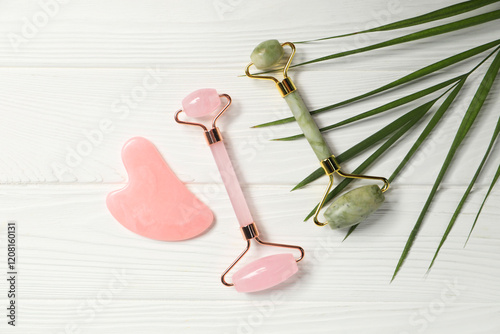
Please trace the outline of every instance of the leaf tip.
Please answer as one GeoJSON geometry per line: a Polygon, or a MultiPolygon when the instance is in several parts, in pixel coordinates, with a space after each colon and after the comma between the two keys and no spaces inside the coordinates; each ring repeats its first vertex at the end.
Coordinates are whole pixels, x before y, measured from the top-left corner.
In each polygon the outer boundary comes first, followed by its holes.
{"type": "Polygon", "coordinates": [[[395,270],[390,281],[390,284],[394,281],[400,269],[400,265],[399,263],[395,270]]]}
{"type": "Polygon", "coordinates": [[[464,244],[463,248],[465,248],[466,247],[469,240],[472,232],[470,233],[469,234],[464,244]]]}
{"type": "Polygon", "coordinates": [[[424,279],[425,277],[426,279],[429,274],[431,270],[431,269],[433,266],[434,261],[432,261],[424,275],[424,279]]]}

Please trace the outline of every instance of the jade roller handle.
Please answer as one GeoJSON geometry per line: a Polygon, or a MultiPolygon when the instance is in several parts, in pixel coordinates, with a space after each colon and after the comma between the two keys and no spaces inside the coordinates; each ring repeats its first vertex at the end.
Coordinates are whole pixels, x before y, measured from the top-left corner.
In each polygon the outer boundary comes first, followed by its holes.
{"type": "Polygon", "coordinates": [[[314,222],[322,227],[328,223],[332,229],[343,228],[358,224],[379,207],[384,201],[383,193],[388,189],[389,183],[386,178],[376,176],[358,175],[343,173],[335,160],[318,127],[287,73],[296,50],[293,43],[287,42],[282,44],[275,40],[268,40],[257,45],[250,56],[252,62],[247,65],[245,72],[248,77],[258,79],[273,80],[290,108],[292,113],[330,180],[327,189],[315,211],[314,222]],[[326,223],[318,221],[319,213],[323,206],[333,184],[333,176],[334,172],[345,178],[358,178],[384,181],[384,187],[380,188],[376,185],[363,186],[346,193],[335,200],[325,212],[326,223]],[[253,65],[261,70],[268,70],[276,66],[284,54],[283,45],[291,47],[291,52],[283,68],[283,78],[281,82],[273,76],[251,74],[249,68],[253,65]]]}
{"type": "Polygon", "coordinates": [[[286,89],[280,89],[283,96],[301,129],[317,157],[321,161],[329,158],[332,154],[323,137],[316,123],[313,119],[307,107],[287,75],[287,71],[295,52],[295,47],[292,43],[288,42],[281,44],[276,40],[269,40],[259,44],[253,51],[250,57],[252,61],[247,67],[245,72],[250,78],[273,80],[279,88],[283,88],[286,86],[286,89]],[[276,78],[265,75],[263,76],[253,75],[249,72],[250,65],[255,65],[258,69],[265,70],[275,65],[280,61],[284,54],[283,45],[288,45],[292,48],[292,52],[284,68],[283,73],[284,80],[280,83],[276,78]],[[287,81],[288,85],[282,85],[287,81]]]}
{"type": "Polygon", "coordinates": [[[314,152],[319,160],[322,161],[330,157],[332,154],[321,133],[318,127],[297,90],[295,90],[284,97],[284,98],[291,110],[297,122],[314,152]]]}

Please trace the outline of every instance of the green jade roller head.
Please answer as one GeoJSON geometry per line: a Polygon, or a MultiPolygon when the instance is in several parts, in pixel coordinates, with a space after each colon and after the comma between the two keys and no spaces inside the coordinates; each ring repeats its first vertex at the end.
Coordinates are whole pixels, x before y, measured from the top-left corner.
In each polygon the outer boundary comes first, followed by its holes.
{"type": "Polygon", "coordinates": [[[249,78],[269,80],[274,81],[281,95],[290,107],[292,113],[310,145],[319,160],[321,165],[329,179],[329,184],[316,210],[314,217],[315,224],[322,226],[329,224],[332,229],[346,228],[358,224],[379,208],[385,199],[384,192],[390,187],[387,179],[383,177],[344,173],[325,141],[317,125],[299,94],[295,86],[287,73],[296,50],[294,43],[286,42],[281,44],[276,40],[269,40],[261,43],[254,49],[250,57],[252,62],[247,65],[245,72],[249,78]],[[374,184],[360,187],[347,192],[336,199],[324,213],[327,222],[320,222],[318,216],[325,203],[327,196],[333,186],[333,177],[335,173],[345,178],[365,179],[383,181],[382,188],[374,184]],[[268,70],[280,64],[284,54],[284,46],[290,47],[291,52],[282,70],[283,80],[279,80],[272,76],[264,75],[255,75],[250,73],[250,68],[253,64],[258,70],[268,70]]]}

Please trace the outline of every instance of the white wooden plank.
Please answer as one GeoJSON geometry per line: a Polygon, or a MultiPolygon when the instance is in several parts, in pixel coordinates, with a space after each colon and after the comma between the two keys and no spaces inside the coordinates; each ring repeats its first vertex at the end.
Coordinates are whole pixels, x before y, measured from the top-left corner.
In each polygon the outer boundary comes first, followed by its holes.
{"type": "MultiPolygon", "coordinates": [[[[157,0],[143,3],[109,1],[71,2],[54,11],[54,15],[47,15],[36,3],[19,4],[3,14],[4,25],[0,28],[0,48],[5,51],[0,55],[0,65],[4,66],[99,67],[142,67],[154,64],[168,67],[211,68],[221,69],[230,67],[240,71],[241,65],[247,62],[249,53],[257,43],[265,39],[272,38],[295,41],[349,32],[386,23],[442,7],[455,1],[431,3],[425,6],[406,0],[377,1],[372,0],[362,9],[348,2],[279,2],[267,3],[261,0],[259,5],[253,3],[217,1],[168,2],[157,0]],[[229,4],[229,10],[217,10],[219,2],[229,4]],[[111,10],[117,5],[121,10],[111,10]]],[[[424,41],[377,52],[378,58],[371,55],[356,57],[352,64],[350,59],[336,61],[337,66],[351,65],[355,69],[371,70],[376,69],[415,69],[436,60],[446,54],[451,55],[465,49],[496,39],[495,31],[499,28],[498,22],[491,23],[452,33],[430,42],[424,41]]],[[[297,60],[303,60],[331,53],[363,46],[399,36],[401,32],[389,32],[385,34],[372,34],[365,38],[356,37],[304,47],[308,52],[297,56],[297,60]]],[[[476,13],[492,10],[490,5],[476,13]]],[[[312,66],[309,68],[322,70],[325,66],[312,66]]],[[[408,32],[417,31],[421,27],[411,27],[408,32]]]]}
{"type": "MultiPolygon", "coordinates": [[[[443,184],[398,279],[389,284],[394,268],[460,121],[479,81],[467,85],[463,95],[415,160],[393,185],[382,208],[343,243],[344,233],[301,222],[323,192],[324,180],[292,194],[288,189],[318,165],[306,142],[271,142],[267,139],[298,133],[295,124],[260,130],[248,127],[290,114],[271,84],[240,77],[252,47],[268,37],[294,41],[349,32],[425,13],[458,1],[367,0],[362,2],[334,1],[182,1],[142,0],[73,1],[54,7],[55,0],[36,2],[24,0],[1,3],[0,23],[0,153],[0,245],[5,239],[5,221],[17,220],[19,231],[19,328],[12,328],[0,321],[0,333],[48,333],[171,333],[332,333],[496,333],[500,329],[499,279],[500,255],[498,191],[494,190],[466,249],[462,247],[500,157],[496,148],[429,275],[424,276],[441,236],[486,146],[498,116],[499,98],[491,96],[443,184]],[[233,96],[234,106],[220,123],[255,218],[266,240],[301,244],[308,252],[297,277],[271,291],[246,295],[220,285],[219,276],[244,245],[213,161],[199,131],[174,124],[171,116],[187,93],[202,87],[214,87],[233,96]],[[214,210],[217,220],[213,228],[199,238],[179,243],[164,243],[141,238],[126,230],[111,217],[104,205],[105,194],[123,186],[127,178],[118,153],[125,140],[137,134],[151,139],[180,178],[214,210]],[[54,164],[64,166],[69,150],[85,147],[86,135],[101,126],[112,126],[67,173],[56,175],[54,164]],[[44,20],[43,5],[51,18],[36,27],[17,49],[11,42],[36,19],[44,20]],[[123,100],[144,88],[144,79],[154,86],[125,113],[123,100]]],[[[432,39],[425,40],[290,71],[311,110],[365,92],[438,60],[497,38],[498,21],[432,39]]],[[[480,56],[424,82],[316,117],[320,125],[332,123],[463,72],[478,63],[480,56]]],[[[297,62],[386,40],[433,24],[405,30],[298,46],[297,62]]],[[[325,134],[337,154],[417,105],[411,104],[381,118],[325,134]]],[[[416,131],[369,171],[373,174],[389,175],[415,139],[416,131]]],[[[246,261],[268,254],[271,250],[255,247],[246,261]]],[[[351,171],[366,155],[343,164],[351,171]]],[[[474,13],[479,14],[495,8],[493,4],[474,13]]],[[[6,291],[6,280],[1,279],[0,291],[6,291]]],[[[5,252],[0,252],[0,263],[5,263],[5,252]]]]}
{"type": "MultiPolygon", "coordinates": [[[[181,105],[182,98],[192,91],[201,87],[214,87],[233,96],[234,105],[219,123],[243,183],[266,183],[294,185],[318,166],[316,159],[306,141],[272,142],[268,139],[295,134],[300,132],[296,124],[260,129],[250,129],[250,126],[291,115],[288,108],[271,83],[237,77],[233,71],[174,71],[141,69],[135,70],[83,69],[2,69],[0,77],[0,108],[5,116],[0,127],[4,139],[0,143],[0,179],[2,183],[79,182],[122,182],[127,178],[120,159],[120,149],[127,139],[137,135],[147,137],[155,143],[173,170],[186,182],[213,182],[218,179],[218,173],[199,130],[176,124],[173,120],[173,114],[181,105]],[[144,98],[133,98],[138,90],[143,88],[143,78],[159,84],[148,90],[144,98]]],[[[353,96],[358,92],[365,92],[406,74],[408,72],[389,72],[382,81],[378,72],[302,72],[294,77],[312,110],[353,96]],[[318,87],[328,82],[331,88],[318,87]]],[[[441,162],[472,96],[478,86],[478,80],[472,80],[464,90],[462,98],[456,103],[434,135],[423,147],[398,181],[407,184],[431,184],[438,172],[441,164],[428,161],[441,162]]],[[[497,116],[493,111],[499,106],[500,100],[493,95],[488,101],[464,148],[457,157],[457,166],[445,181],[455,180],[464,185],[484,154],[483,149],[490,139],[497,116]]],[[[413,103],[370,121],[337,129],[326,134],[333,150],[337,155],[419,104],[413,103]]],[[[456,73],[438,77],[374,99],[326,113],[317,118],[320,125],[327,125],[375,107],[455,75],[456,73]]],[[[392,150],[369,172],[389,176],[424,127],[420,126],[403,144],[392,150]]],[[[478,184],[487,184],[500,157],[495,149],[489,169],[485,171],[486,179],[481,178],[478,184]]],[[[353,170],[368,153],[344,165],[347,170],[353,170]]]]}
{"type": "MultiPolygon", "coordinates": [[[[442,190],[439,206],[433,206],[415,246],[397,280],[389,285],[392,273],[405,242],[425,198],[428,188],[395,188],[388,201],[370,220],[343,243],[344,233],[314,226],[311,222],[301,223],[307,208],[311,207],[321,193],[319,186],[290,194],[285,187],[267,186],[252,186],[245,189],[264,238],[273,241],[300,244],[306,249],[307,255],[296,278],[280,288],[288,290],[290,285],[298,285],[288,297],[293,301],[384,302],[419,302],[427,300],[438,293],[444,282],[458,280],[465,288],[461,297],[464,302],[496,302],[500,295],[498,280],[500,257],[499,227],[494,217],[498,217],[498,192],[493,193],[489,201],[467,248],[462,247],[483,194],[472,196],[446,243],[434,268],[425,279],[424,274],[460,195],[458,189],[442,190]]],[[[218,185],[192,185],[192,189],[200,195],[214,211],[217,218],[214,227],[201,237],[186,242],[172,243],[154,241],[137,236],[120,226],[106,210],[104,202],[105,194],[120,185],[76,186],[3,186],[0,207],[3,216],[19,223],[19,263],[20,278],[19,289],[24,296],[37,299],[81,299],[105,284],[113,273],[123,271],[130,279],[130,287],[122,292],[121,299],[171,299],[194,300],[218,299],[233,300],[241,298],[234,290],[221,285],[219,279],[220,273],[242,249],[243,243],[228,200],[218,185]],[[207,187],[213,191],[206,194],[207,187]]],[[[268,254],[269,249],[257,246],[247,260],[268,254]]],[[[2,224],[0,239],[5,240],[6,224],[2,224]]],[[[267,294],[256,294],[256,299],[266,298],[267,294]]]]}
{"type": "Polygon", "coordinates": [[[303,333],[313,331],[317,333],[328,333],[334,332],[349,333],[414,333],[419,331],[431,334],[452,333],[469,333],[488,334],[498,332],[500,325],[498,316],[500,305],[496,303],[489,304],[465,303],[461,302],[460,295],[455,296],[450,288],[443,284],[441,291],[450,295],[443,297],[439,294],[424,302],[416,304],[406,303],[362,303],[348,304],[332,302],[289,302],[286,293],[270,295],[264,300],[256,302],[243,297],[238,301],[234,301],[230,304],[216,300],[204,301],[175,301],[171,300],[143,301],[119,300],[119,291],[108,300],[106,295],[100,298],[95,294],[86,301],[74,300],[23,300],[21,309],[23,315],[19,322],[19,328],[9,330],[4,323],[0,324],[2,330],[7,329],[7,333],[13,333],[22,328],[23,332],[50,333],[69,333],[73,332],[112,333],[144,332],[153,333],[178,332],[187,333],[303,333]]]}

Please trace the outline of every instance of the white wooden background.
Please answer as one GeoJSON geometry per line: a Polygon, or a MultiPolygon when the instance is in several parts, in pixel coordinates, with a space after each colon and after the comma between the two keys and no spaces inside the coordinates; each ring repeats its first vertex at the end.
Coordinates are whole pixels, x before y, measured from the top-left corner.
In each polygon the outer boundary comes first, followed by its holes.
{"type": "MultiPolygon", "coordinates": [[[[463,96],[416,159],[391,188],[384,206],[342,244],[343,233],[301,222],[323,192],[325,179],[292,194],[288,190],[318,165],[305,140],[278,144],[267,139],[297,133],[296,124],[260,130],[248,127],[290,114],[271,83],[239,77],[255,44],[270,38],[295,41],[339,34],[421,14],[457,2],[452,0],[276,1],[74,0],[55,6],[55,1],[1,0],[0,7],[0,246],[1,269],[6,272],[6,221],[15,219],[19,227],[19,299],[18,328],[6,326],[6,280],[0,280],[0,333],[310,333],[498,333],[500,329],[500,192],[495,188],[467,247],[462,246],[500,157],[497,148],[428,276],[424,274],[454,209],[481,157],[499,111],[498,81],[453,168],[447,176],[408,259],[396,280],[389,284],[397,260],[435,178],[475,86],[471,82],[463,96]],[[172,115],[185,95],[201,87],[213,87],[234,97],[234,104],[220,122],[251,208],[267,240],[301,244],[307,253],[297,276],[273,291],[243,295],[220,284],[219,275],[245,245],[208,149],[198,129],[176,125],[172,115]],[[178,243],[157,242],[134,235],[116,222],[105,207],[105,194],[123,186],[127,178],[119,153],[126,140],[139,134],[153,141],[176,174],[215,211],[216,225],[200,238],[178,243]],[[91,146],[85,146],[86,134],[98,131],[102,121],[111,128],[91,146]],[[134,98],[145,80],[158,84],[141,99],[134,98]],[[66,161],[71,150],[87,149],[80,161],[66,161]]],[[[312,109],[368,91],[440,59],[498,38],[499,21],[437,38],[293,70],[291,74],[312,109]]],[[[318,123],[327,124],[384,103],[416,89],[469,70],[480,58],[452,67],[429,81],[319,116],[318,123]]],[[[407,105],[386,116],[326,134],[335,152],[339,153],[409,109],[407,105]]],[[[391,33],[299,46],[296,61],[374,43],[403,33],[391,33]]],[[[369,173],[390,175],[416,134],[408,136],[377,165],[369,173]]],[[[344,165],[351,171],[361,160],[357,158],[344,165]]],[[[261,256],[267,252],[260,248],[248,258],[261,256]]]]}

